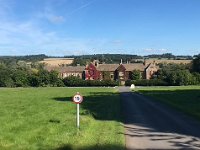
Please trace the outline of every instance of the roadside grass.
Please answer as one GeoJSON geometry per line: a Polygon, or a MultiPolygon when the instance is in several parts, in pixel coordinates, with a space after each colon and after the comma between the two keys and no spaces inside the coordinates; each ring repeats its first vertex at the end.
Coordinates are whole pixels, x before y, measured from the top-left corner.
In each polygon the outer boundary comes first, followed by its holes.
{"type": "Polygon", "coordinates": [[[153,87],[137,88],[136,91],[148,96],[152,97],[156,100],[160,101],[169,105],[175,108],[192,116],[200,120],[200,86],[179,86],[177,87],[153,87]]]}
{"type": "Polygon", "coordinates": [[[44,150],[48,149],[49,150],[53,149],[60,150],[75,150],[73,149],[82,150],[98,149],[119,150],[124,149],[125,146],[124,135],[120,133],[124,132],[122,124],[121,126],[120,102],[120,98],[115,89],[111,88],[15,88],[11,89],[7,88],[1,88],[0,93],[0,150],[16,150],[27,149],[34,150],[39,149],[44,150]],[[72,103],[72,97],[76,92],[80,92],[84,96],[84,100],[80,107],[80,129],[76,129],[76,104],[72,103]]]}

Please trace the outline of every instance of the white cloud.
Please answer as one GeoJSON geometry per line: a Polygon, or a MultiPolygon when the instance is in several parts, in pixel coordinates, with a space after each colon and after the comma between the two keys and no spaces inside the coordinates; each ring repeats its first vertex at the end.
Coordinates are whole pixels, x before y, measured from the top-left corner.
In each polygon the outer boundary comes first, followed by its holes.
{"type": "Polygon", "coordinates": [[[5,54],[12,54],[14,53],[19,55],[36,54],[41,53],[45,53],[49,55],[71,55],[84,54],[88,53],[89,49],[91,53],[91,51],[95,46],[95,48],[102,47],[107,41],[104,39],[83,39],[79,38],[61,37],[57,32],[53,31],[45,31],[40,28],[35,21],[32,20],[24,22],[19,23],[13,22],[4,22],[0,24],[0,55],[5,54]]]}
{"type": "Polygon", "coordinates": [[[88,42],[91,39],[78,39],[67,37],[60,37],[56,31],[48,30],[40,26],[41,18],[47,18],[50,22],[55,23],[60,23],[64,21],[64,16],[55,14],[53,10],[46,8],[44,13],[36,13],[38,14],[33,13],[33,15],[30,20],[26,20],[16,21],[10,13],[9,11],[12,10],[11,6],[6,1],[0,0],[1,7],[0,8],[0,55],[21,55],[30,54],[45,53],[51,55],[51,54],[58,55],[63,55],[77,53],[75,50],[81,50],[88,49],[88,42]],[[72,49],[67,51],[63,49],[72,49]],[[10,19],[3,19],[8,18],[10,19]]]}
{"type": "Polygon", "coordinates": [[[55,23],[61,23],[65,21],[63,20],[65,20],[63,16],[49,16],[49,18],[48,18],[50,22],[55,23]]]}
{"type": "MultiPolygon", "coordinates": [[[[71,38],[70,36],[61,37],[57,31],[41,25],[45,19],[53,23],[61,23],[65,21],[65,17],[61,14],[57,14],[54,8],[52,8],[48,5],[38,12],[30,12],[30,18],[26,20],[16,20],[15,16],[13,16],[12,10],[12,6],[4,0],[0,0],[0,4],[4,7],[0,7],[0,49],[0,55],[20,55],[35,54],[39,54],[44,53],[48,55],[76,55],[92,53],[103,53],[102,47],[105,47],[111,41],[106,39],[75,38],[71,38]]],[[[72,14],[84,8],[89,6],[93,1],[89,1],[91,2],[86,3],[75,9],[70,12],[72,14]]],[[[114,43],[118,44],[121,42],[116,40],[114,43]]]]}
{"type": "MultiPolygon", "coordinates": [[[[84,3],[78,6],[71,10],[66,11],[66,14],[60,15],[62,14],[57,14],[58,11],[56,10],[59,9],[54,7],[55,4],[53,4],[50,2],[46,3],[46,7],[45,5],[44,10],[45,11],[38,13],[37,17],[41,18],[45,18],[46,19],[52,23],[61,23],[65,21],[66,20],[66,16],[68,17],[73,15],[73,14],[78,12],[83,9],[89,6],[95,1],[97,0],[91,0],[91,1],[84,3]]],[[[60,6],[66,4],[61,1],[59,1],[59,4],[56,4],[60,6]]],[[[58,3],[57,0],[56,3],[58,3]]]]}
{"type": "Polygon", "coordinates": [[[42,21],[43,19],[47,20],[52,23],[55,24],[59,23],[63,23],[65,21],[65,17],[63,15],[59,14],[56,13],[53,8],[50,8],[52,7],[48,5],[46,6],[45,6],[43,11],[37,12],[34,14],[33,15],[36,21],[37,20],[42,21]]]}
{"type": "Polygon", "coordinates": [[[67,15],[71,15],[89,6],[94,2],[97,0],[92,0],[88,2],[83,4],[80,6],[76,8],[67,14],[67,15]]]}

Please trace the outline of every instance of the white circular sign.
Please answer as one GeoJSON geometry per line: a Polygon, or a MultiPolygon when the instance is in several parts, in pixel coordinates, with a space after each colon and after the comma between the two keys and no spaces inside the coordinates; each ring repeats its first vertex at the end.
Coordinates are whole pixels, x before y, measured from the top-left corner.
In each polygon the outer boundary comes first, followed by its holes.
{"type": "Polygon", "coordinates": [[[80,94],[76,94],[75,96],[74,94],[73,100],[76,104],[80,104],[83,100],[83,98],[80,94]]]}

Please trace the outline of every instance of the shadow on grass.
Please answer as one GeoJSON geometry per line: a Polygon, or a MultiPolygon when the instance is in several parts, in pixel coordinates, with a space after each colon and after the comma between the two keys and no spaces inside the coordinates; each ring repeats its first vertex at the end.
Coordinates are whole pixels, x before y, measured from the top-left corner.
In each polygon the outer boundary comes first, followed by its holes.
{"type": "Polygon", "coordinates": [[[138,91],[148,96],[149,96],[154,99],[157,99],[157,101],[162,102],[176,109],[192,116],[199,120],[200,120],[200,89],[179,89],[173,90],[141,90],[138,91]]]}
{"type": "Polygon", "coordinates": [[[121,99],[123,100],[122,107],[125,126],[126,131],[125,135],[137,141],[138,140],[143,141],[148,140],[147,144],[152,145],[163,144],[163,148],[170,149],[164,146],[171,146],[176,149],[200,149],[200,123],[192,117],[188,116],[181,112],[160,101],[155,100],[153,97],[166,99],[167,100],[172,100],[176,105],[174,106],[183,106],[183,109],[189,108],[190,112],[196,112],[200,113],[200,89],[188,90],[142,90],[138,91],[148,96],[141,95],[143,94],[125,92],[121,94],[121,99]]]}
{"type": "MultiPolygon", "coordinates": [[[[76,150],[123,150],[124,148],[124,147],[116,145],[101,145],[99,146],[88,146],[80,148],[76,148],[76,150]]],[[[60,147],[54,150],[74,150],[74,148],[70,145],[66,145],[62,147],[60,147]]]]}
{"type": "MultiPolygon", "coordinates": [[[[190,118],[185,117],[177,111],[171,108],[166,105],[139,94],[133,94],[129,92],[125,92],[120,94],[120,102],[118,93],[102,92],[99,93],[90,93],[90,95],[84,97],[84,101],[81,105],[84,111],[81,113],[86,114],[91,114],[95,119],[100,120],[113,120],[125,123],[126,133],[119,133],[129,137],[136,138],[141,140],[145,139],[149,139],[150,142],[155,142],[154,145],[160,142],[166,143],[178,149],[200,149],[200,124],[195,122],[190,118]],[[121,120],[122,116],[123,114],[123,121],[121,120]],[[134,125],[132,126],[126,126],[129,125],[134,125]],[[121,107],[122,109],[122,114],[121,112],[121,107]]],[[[177,103],[181,100],[185,106],[189,106],[187,99],[191,98],[190,104],[191,103],[195,102],[197,109],[200,105],[200,90],[160,90],[144,91],[140,90],[141,93],[145,93],[150,96],[154,95],[168,97],[178,97],[177,103]],[[183,101],[182,99],[186,99],[183,101]]],[[[77,150],[90,150],[119,149],[123,149],[122,147],[115,145],[103,145],[101,146],[93,146],[83,147],[77,150]]],[[[56,97],[55,100],[58,101],[68,102],[72,102],[72,97],[56,97]]],[[[74,148],[70,145],[65,145],[65,146],[57,148],[57,150],[71,150],[74,148]]]]}
{"type": "MultiPolygon", "coordinates": [[[[98,92],[100,93],[91,92],[89,96],[84,96],[84,99],[80,106],[83,109],[80,111],[80,115],[92,115],[96,120],[109,121],[113,121],[122,122],[121,108],[120,103],[120,98],[119,93],[105,92],[98,92]]],[[[111,145],[109,144],[105,145],[101,145],[87,146],[78,148],[74,148],[74,147],[75,146],[66,144],[66,145],[59,147],[55,150],[75,150],[73,149],[80,150],[122,150],[124,149],[123,145],[111,145]]],[[[69,102],[73,103],[72,101],[72,97],[57,97],[53,100],[64,102],[69,102]]]]}
{"type": "MultiPolygon", "coordinates": [[[[95,119],[100,120],[114,120],[120,122],[122,121],[121,114],[120,105],[120,101],[119,94],[117,93],[107,92],[103,92],[97,93],[94,92],[90,93],[90,96],[84,96],[84,99],[82,103],[81,104],[81,108],[82,106],[83,110],[80,115],[84,115],[91,114],[95,119]]],[[[60,101],[64,102],[69,101],[67,102],[72,102],[72,97],[57,97],[53,99],[57,100],[55,101],[60,101]]]]}

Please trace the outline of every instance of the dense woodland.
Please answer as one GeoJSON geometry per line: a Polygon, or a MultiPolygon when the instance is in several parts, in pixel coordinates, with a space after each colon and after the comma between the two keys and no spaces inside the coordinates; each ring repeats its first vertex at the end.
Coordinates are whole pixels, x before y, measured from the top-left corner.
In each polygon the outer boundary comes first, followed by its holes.
{"type": "MultiPolygon", "coordinates": [[[[54,71],[49,72],[45,70],[43,65],[37,62],[46,58],[52,58],[45,55],[31,55],[29,56],[0,56],[0,87],[24,87],[55,86],[113,86],[118,85],[118,81],[87,81],[79,79],[75,77],[69,77],[61,80],[58,76],[58,72],[54,71]]],[[[151,80],[142,80],[140,74],[137,70],[133,70],[131,77],[132,80],[126,82],[126,85],[129,85],[133,83],[137,85],[145,85],[143,86],[150,85],[200,85],[200,54],[195,56],[191,64],[183,65],[185,64],[160,64],[160,68],[158,72],[153,77],[151,80]]],[[[145,57],[133,55],[109,54],[100,54],[96,55],[75,56],[69,56],[75,58],[74,64],[80,64],[84,65],[87,61],[91,61],[98,58],[101,62],[111,63],[118,62],[122,59],[125,61],[130,61],[134,59],[140,59],[145,57]]],[[[155,58],[156,57],[169,57],[166,59],[176,59],[177,57],[172,58],[173,55],[169,54],[165,54],[161,55],[151,55],[147,57],[151,57],[155,58]]],[[[194,57],[188,56],[181,56],[182,59],[190,59],[194,57]]]]}

